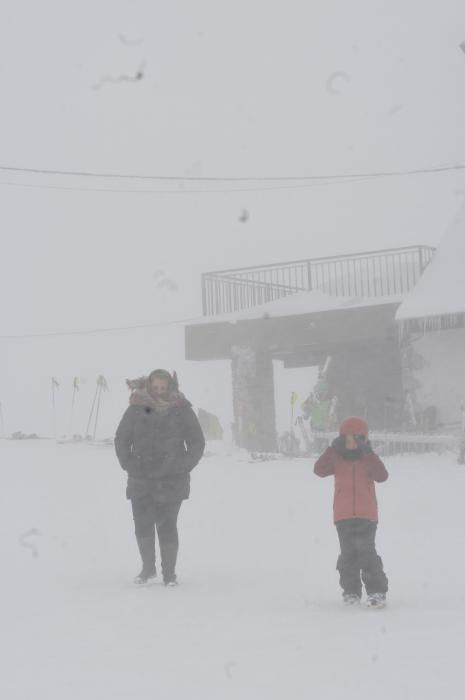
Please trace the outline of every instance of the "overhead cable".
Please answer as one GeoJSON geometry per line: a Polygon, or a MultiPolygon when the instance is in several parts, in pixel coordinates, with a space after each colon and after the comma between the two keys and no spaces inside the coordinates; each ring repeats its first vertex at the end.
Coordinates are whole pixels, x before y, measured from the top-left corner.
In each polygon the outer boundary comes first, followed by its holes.
{"type": "Polygon", "coordinates": [[[0,171],[13,173],[73,177],[107,179],[118,179],[147,181],[186,182],[208,183],[215,182],[223,183],[252,182],[306,182],[328,180],[348,180],[362,178],[376,178],[395,177],[456,171],[465,170],[465,163],[457,162],[451,164],[403,169],[342,173],[303,175],[282,175],[262,176],[258,175],[236,176],[199,176],[125,173],[119,172],[99,172],[29,167],[23,167],[0,165],[0,171]]]}
{"type": "Polygon", "coordinates": [[[137,330],[142,329],[147,329],[177,325],[182,325],[187,323],[191,323],[202,320],[204,316],[198,316],[189,318],[169,321],[165,321],[143,324],[109,327],[104,327],[80,330],[62,331],[16,334],[0,335],[0,340],[38,339],[43,338],[98,334],[137,330]]]}

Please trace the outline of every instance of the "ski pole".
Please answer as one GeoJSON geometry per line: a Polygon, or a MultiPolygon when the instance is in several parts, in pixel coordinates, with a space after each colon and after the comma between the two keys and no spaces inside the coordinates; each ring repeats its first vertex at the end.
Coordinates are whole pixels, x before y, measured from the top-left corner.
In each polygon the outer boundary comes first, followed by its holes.
{"type": "Polygon", "coordinates": [[[96,409],[94,428],[93,435],[93,439],[95,442],[97,427],[99,413],[100,403],[103,387],[99,384],[98,391],[98,397],[96,409]]]}
{"type": "Polygon", "coordinates": [[[75,396],[76,392],[76,388],[74,386],[72,396],[71,411],[69,428],[69,432],[70,438],[72,435],[72,429],[74,413],[75,396]]]}
{"type": "Polygon", "coordinates": [[[99,391],[99,386],[97,385],[93,400],[91,409],[86,429],[85,435],[86,439],[89,434],[90,425],[91,423],[97,397],[98,389],[99,391]]]}

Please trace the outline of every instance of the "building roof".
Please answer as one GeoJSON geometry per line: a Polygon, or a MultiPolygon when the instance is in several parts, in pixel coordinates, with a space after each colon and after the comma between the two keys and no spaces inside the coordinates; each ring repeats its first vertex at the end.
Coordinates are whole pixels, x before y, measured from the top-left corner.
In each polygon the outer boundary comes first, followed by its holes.
{"type": "Polygon", "coordinates": [[[396,320],[403,322],[418,319],[431,319],[465,313],[465,204],[446,232],[434,256],[415,287],[404,299],[396,313],[396,320]]]}
{"type": "Polygon", "coordinates": [[[196,321],[190,323],[189,325],[199,325],[223,323],[227,322],[232,323],[269,318],[275,318],[338,310],[364,307],[379,306],[386,304],[400,303],[403,295],[397,295],[373,297],[364,297],[350,296],[346,297],[329,295],[317,290],[288,295],[272,302],[250,307],[241,311],[202,317],[196,321]]]}

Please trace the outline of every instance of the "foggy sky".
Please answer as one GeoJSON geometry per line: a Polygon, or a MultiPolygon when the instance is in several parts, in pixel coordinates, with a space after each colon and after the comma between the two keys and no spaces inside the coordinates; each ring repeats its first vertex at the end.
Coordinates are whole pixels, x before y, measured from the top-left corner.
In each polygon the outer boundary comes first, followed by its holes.
{"type": "MultiPolygon", "coordinates": [[[[464,161],[465,153],[465,56],[457,47],[465,38],[465,4],[458,0],[425,4],[418,0],[331,2],[279,1],[79,2],[3,0],[0,6],[1,165],[34,168],[193,176],[294,176],[418,168],[464,161]],[[112,82],[140,71],[142,80],[112,82]]],[[[0,173],[2,334],[93,328],[191,317],[200,314],[200,273],[205,270],[419,243],[436,245],[465,196],[465,172],[388,179],[331,186],[220,186],[218,193],[209,186],[70,178],[4,173],[0,173]],[[157,284],[157,270],[176,283],[177,291],[162,290],[157,284]],[[86,191],[82,188],[156,190],[136,193],[86,191]],[[250,216],[246,223],[239,221],[245,207],[250,216]]],[[[226,410],[228,395],[212,389],[212,381],[227,370],[183,363],[183,328],[172,329],[52,340],[0,341],[0,395],[10,429],[49,430],[49,378],[56,373],[69,385],[75,373],[88,377],[89,387],[98,373],[108,374],[114,389],[106,417],[109,433],[126,400],[123,377],[159,366],[178,366],[194,401],[212,409],[226,410]]]]}

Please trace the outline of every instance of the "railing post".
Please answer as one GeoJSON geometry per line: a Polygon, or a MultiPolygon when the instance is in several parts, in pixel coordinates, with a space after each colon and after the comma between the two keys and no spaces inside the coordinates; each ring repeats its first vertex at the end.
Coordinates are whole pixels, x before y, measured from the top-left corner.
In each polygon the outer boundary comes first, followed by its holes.
{"type": "Polygon", "coordinates": [[[423,248],[421,245],[418,249],[419,267],[420,276],[422,274],[425,268],[425,264],[423,252],[423,248]]]}
{"type": "Polygon", "coordinates": [[[215,305],[214,314],[216,314],[221,313],[220,294],[220,289],[219,282],[216,278],[215,281],[214,287],[215,291],[215,305]]]}
{"type": "Polygon", "coordinates": [[[206,282],[206,274],[204,273],[201,278],[202,290],[202,312],[204,316],[208,315],[207,303],[206,282]]]}
{"type": "Polygon", "coordinates": [[[312,274],[311,261],[307,259],[306,263],[307,273],[307,280],[308,290],[312,290],[313,289],[312,282],[312,274]]]}

